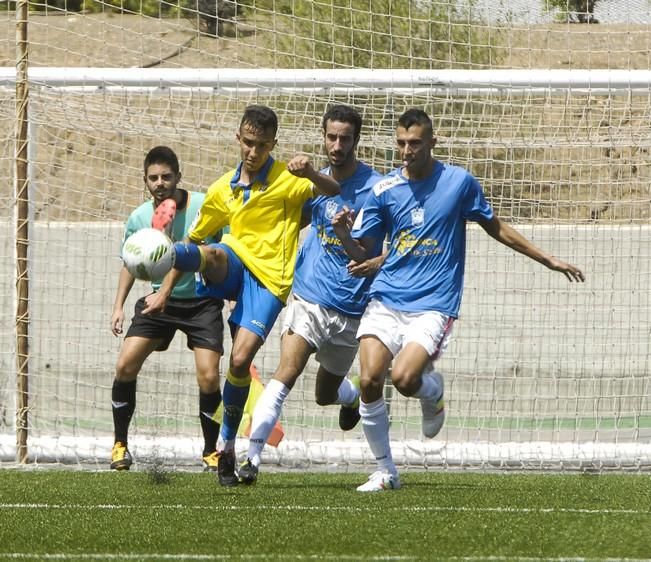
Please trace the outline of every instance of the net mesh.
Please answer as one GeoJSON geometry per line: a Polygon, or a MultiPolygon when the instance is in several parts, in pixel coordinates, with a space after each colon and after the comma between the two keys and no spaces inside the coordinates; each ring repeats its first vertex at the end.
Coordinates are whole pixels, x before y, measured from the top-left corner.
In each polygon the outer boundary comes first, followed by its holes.
{"type": "MultiPolygon", "coordinates": [[[[285,160],[301,150],[322,163],[320,119],[328,104],[353,104],[365,119],[358,156],[384,173],[395,165],[393,130],[397,116],[410,106],[424,107],[433,117],[437,138],[436,157],[469,168],[480,181],[497,213],[546,250],[583,267],[589,281],[580,287],[493,242],[480,230],[469,226],[465,294],[455,336],[440,365],[446,380],[447,422],[434,442],[420,439],[420,406],[386,386],[395,456],[403,466],[600,467],[638,468],[648,465],[651,412],[649,402],[649,212],[649,94],[620,85],[608,93],[568,85],[556,90],[391,89],[331,83],[325,70],[322,84],[307,90],[255,86],[217,90],[180,87],[180,79],[153,89],[120,88],[118,84],[89,82],[83,87],[30,87],[31,208],[30,253],[30,452],[33,461],[90,462],[105,467],[112,442],[110,389],[120,341],[110,334],[109,321],[120,263],[118,256],[124,218],[144,199],[142,158],[154,144],[169,144],[180,156],[185,188],[201,190],[238,162],[235,132],[244,106],[261,102],[278,112],[280,127],[276,157],[285,160]]],[[[408,68],[415,69],[592,68],[649,69],[647,4],[628,2],[625,21],[606,23],[617,12],[597,2],[599,25],[575,25],[554,20],[559,12],[489,12],[482,3],[406,2],[241,2],[211,37],[195,6],[161,3],[164,17],[110,10],[106,1],[99,13],[75,13],[48,5],[30,16],[30,58],[32,66],[82,67],[123,67],[200,68],[408,68]]],[[[135,455],[142,460],[162,456],[179,465],[197,466],[201,448],[197,389],[191,353],[179,335],[168,352],[150,357],[139,377],[137,410],[131,429],[135,455]]],[[[0,91],[0,171],[7,180],[0,203],[0,277],[5,288],[0,298],[0,459],[10,462],[14,457],[15,419],[13,179],[14,92],[9,85],[0,91]]],[[[285,464],[355,464],[372,462],[360,430],[345,435],[337,427],[337,409],[315,406],[313,360],[287,400],[282,419],[286,437],[280,448],[267,450],[267,459],[285,464]]],[[[254,362],[264,381],[270,378],[278,362],[281,320],[254,362]]],[[[0,13],[0,52],[10,67],[14,58],[14,13],[0,13]]],[[[137,283],[124,310],[129,311],[148,286],[137,283]]]]}

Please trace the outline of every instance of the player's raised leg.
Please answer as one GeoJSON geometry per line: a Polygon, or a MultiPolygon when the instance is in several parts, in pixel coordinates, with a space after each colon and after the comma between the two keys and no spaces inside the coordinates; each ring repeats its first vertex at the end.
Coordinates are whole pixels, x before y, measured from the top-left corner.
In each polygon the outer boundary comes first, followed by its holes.
{"type": "MultiPolygon", "coordinates": [[[[360,379],[359,375],[354,375],[348,378],[344,375],[336,374],[325,368],[321,365],[317,373],[315,389],[315,398],[318,405],[325,406],[333,404],[340,405],[339,420],[340,429],[344,431],[350,431],[356,426],[360,419],[359,409],[360,395],[360,379]]],[[[353,358],[356,352],[357,351],[353,351],[353,358]]]]}
{"type": "Polygon", "coordinates": [[[198,245],[192,242],[177,242],[174,244],[175,254],[175,259],[174,268],[184,272],[201,272],[202,274],[209,283],[216,284],[222,283],[229,273],[229,252],[222,244],[198,245]]]}
{"type": "Polygon", "coordinates": [[[419,398],[421,403],[423,436],[433,438],[441,431],[445,418],[444,387],[443,376],[434,369],[434,363],[444,352],[451,336],[454,320],[450,317],[435,311],[431,311],[409,316],[409,322],[404,327],[404,347],[396,356],[391,374],[394,386],[403,396],[419,398]]]}

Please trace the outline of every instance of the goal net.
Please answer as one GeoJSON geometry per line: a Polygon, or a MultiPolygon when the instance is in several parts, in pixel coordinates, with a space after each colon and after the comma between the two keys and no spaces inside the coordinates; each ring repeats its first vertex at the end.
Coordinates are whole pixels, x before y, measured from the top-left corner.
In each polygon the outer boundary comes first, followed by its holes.
{"type": "MultiPolygon", "coordinates": [[[[28,453],[30,462],[78,464],[107,468],[113,439],[111,389],[120,343],[110,332],[110,320],[120,267],[119,253],[124,219],[146,196],[141,165],[145,154],[153,145],[169,144],[180,156],[184,188],[202,190],[239,161],[235,133],[245,105],[263,103],[278,112],[280,127],[275,157],[284,160],[301,151],[324,164],[320,124],[325,109],[335,102],[357,107],[365,120],[357,155],[383,173],[396,166],[394,132],[398,116],[409,107],[423,107],[434,119],[437,158],[468,168],[480,181],[496,213],[545,250],[584,269],[587,283],[575,284],[499,244],[469,223],[464,299],[453,339],[439,365],[445,379],[447,419],[442,432],[432,441],[421,437],[419,401],[403,397],[386,382],[394,458],[404,467],[552,469],[645,469],[651,462],[650,360],[649,356],[651,260],[649,133],[651,76],[648,67],[645,25],[604,32],[605,51],[594,38],[598,28],[551,23],[545,29],[486,21],[488,10],[447,16],[449,2],[390,2],[400,14],[371,11],[385,2],[348,3],[328,13],[333,1],[303,2],[231,2],[241,8],[210,35],[189,33],[193,20],[177,10],[181,3],[161,3],[165,18],[119,13],[77,14],[49,1],[31,18],[31,66],[29,72],[29,318],[16,318],[15,135],[15,67],[0,67],[0,172],[6,179],[0,209],[0,367],[0,463],[15,463],[17,405],[16,324],[28,320],[28,453]],[[577,70],[575,59],[583,53],[593,69],[577,70]],[[626,50],[613,47],[622,33],[631,39],[626,50]],[[427,5],[439,15],[428,18],[420,10],[427,5]],[[530,70],[560,64],[565,70],[530,70]],[[627,59],[615,69],[616,55],[627,59]]],[[[128,443],[139,467],[160,460],[171,466],[198,468],[202,445],[193,357],[180,333],[168,351],[150,356],[139,376],[136,409],[128,443]]],[[[374,463],[359,427],[345,434],[338,429],[338,407],[319,407],[314,402],[315,361],[311,361],[286,402],[281,420],[285,436],[278,448],[266,447],[263,462],[289,466],[347,469],[374,463]]],[[[282,316],[254,363],[266,383],[278,365],[282,316]]],[[[0,53],[14,48],[12,14],[0,14],[0,53]]],[[[124,310],[129,319],[136,299],[149,291],[145,283],[136,283],[124,310]]],[[[239,454],[248,446],[244,435],[237,439],[239,454]]]]}

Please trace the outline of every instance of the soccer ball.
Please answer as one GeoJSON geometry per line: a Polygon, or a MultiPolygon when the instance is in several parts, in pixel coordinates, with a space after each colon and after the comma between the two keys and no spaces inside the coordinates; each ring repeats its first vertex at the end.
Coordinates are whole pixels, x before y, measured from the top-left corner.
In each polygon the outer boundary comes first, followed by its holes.
{"type": "Polygon", "coordinates": [[[174,246],[170,238],[163,232],[152,228],[145,228],[137,231],[128,237],[122,246],[121,257],[126,268],[135,278],[147,281],[159,281],[173,268],[175,257],[174,246]]]}

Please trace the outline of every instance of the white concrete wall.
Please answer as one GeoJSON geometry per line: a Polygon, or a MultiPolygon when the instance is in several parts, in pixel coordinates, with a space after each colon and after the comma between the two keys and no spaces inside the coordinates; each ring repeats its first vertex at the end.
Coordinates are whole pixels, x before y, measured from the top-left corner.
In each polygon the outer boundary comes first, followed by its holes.
{"type": "MultiPolygon", "coordinates": [[[[601,435],[614,430],[619,438],[638,438],[639,428],[625,431],[612,425],[619,416],[638,420],[651,416],[648,400],[649,374],[651,227],[547,226],[519,227],[521,232],[552,253],[584,268],[586,284],[569,283],[564,277],[497,244],[476,227],[469,227],[465,297],[454,339],[440,365],[446,377],[451,416],[458,418],[447,430],[466,438],[522,439],[550,428],[530,426],[532,418],[546,419],[560,438],[601,435]],[[588,418],[587,428],[567,427],[566,420],[588,418]]],[[[36,223],[32,229],[30,333],[31,339],[30,382],[34,428],[110,434],[110,387],[120,342],[110,334],[109,324],[119,268],[120,223],[36,223]]],[[[158,354],[147,363],[139,384],[138,422],[144,427],[162,425],[161,431],[196,433],[196,388],[192,356],[185,348],[185,338],[179,335],[168,353],[158,354]]],[[[14,298],[13,226],[0,223],[0,281],[4,289],[0,298],[0,425],[11,431],[14,397],[14,298]]],[[[304,439],[322,435],[314,426],[333,426],[336,412],[313,406],[313,376],[300,380],[284,413],[304,439]]],[[[393,410],[398,430],[408,437],[417,430],[418,414],[412,403],[396,399],[393,410]]],[[[278,361],[278,328],[255,362],[265,378],[270,377],[278,361]]],[[[146,284],[137,284],[126,309],[129,318],[135,297],[147,293],[146,284]]]]}

